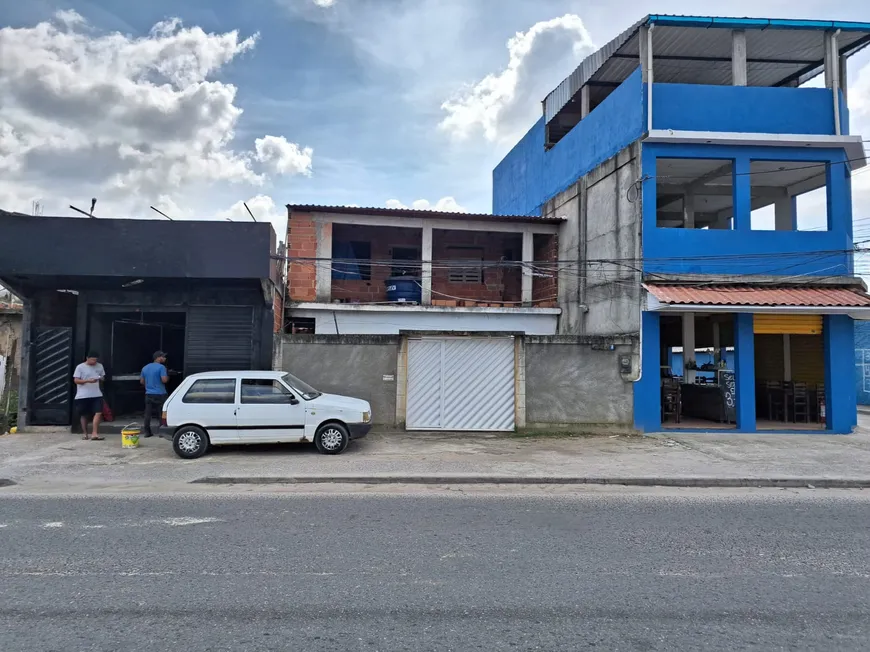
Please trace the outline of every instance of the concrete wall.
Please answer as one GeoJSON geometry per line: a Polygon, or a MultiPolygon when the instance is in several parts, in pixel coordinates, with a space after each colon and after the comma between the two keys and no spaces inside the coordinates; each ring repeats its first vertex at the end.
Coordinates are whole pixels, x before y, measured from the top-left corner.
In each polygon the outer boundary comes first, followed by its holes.
{"type": "MultiPolygon", "coordinates": [[[[765,87],[686,84],[653,84],[653,128],[690,131],[745,132],[763,133],[831,135],[835,134],[832,90],[824,88],[779,88],[765,87]]],[[[848,113],[841,115],[841,124],[848,127],[848,113]]]]}
{"type": "Polygon", "coordinates": [[[397,358],[400,338],[396,336],[356,336],[285,335],[276,337],[275,368],[290,372],[307,382],[322,392],[338,394],[364,399],[372,403],[373,423],[393,425],[396,417],[396,382],[397,358]]]}
{"type": "Polygon", "coordinates": [[[864,321],[855,321],[855,376],[857,403],[861,405],[870,405],[870,322],[864,321]]]}
{"type": "Polygon", "coordinates": [[[559,261],[575,261],[561,266],[559,280],[559,304],[562,311],[559,333],[610,336],[639,332],[639,267],[642,212],[642,204],[632,191],[641,174],[641,146],[639,142],[629,146],[591,171],[572,186],[545,204],[541,214],[546,217],[562,217],[566,219],[559,233],[559,261]]]}
{"type": "Polygon", "coordinates": [[[545,125],[542,117],[493,171],[493,214],[537,215],[544,203],[573,184],[582,176],[642,136],[646,129],[644,95],[639,68],[551,149],[545,150],[545,125]]]}
{"type": "MultiPolygon", "coordinates": [[[[18,380],[21,367],[22,332],[22,321],[23,315],[22,311],[0,308],[0,418],[4,414],[6,407],[7,392],[18,390],[18,380]]],[[[10,405],[10,412],[17,412],[17,405],[10,405]]]]}
{"type": "Polygon", "coordinates": [[[315,320],[315,331],[316,335],[354,334],[361,335],[398,334],[402,331],[425,332],[503,332],[542,335],[553,335],[557,333],[558,309],[552,308],[474,308],[430,306],[417,306],[402,308],[391,306],[370,306],[347,304],[329,310],[319,309],[291,308],[290,315],[294,318],[307,318],[315,320]]]}
{"type": "Polygon", "coordinates": [[[528,337],[525,341],[526,416],[528,428],[550,425],[632,426],[633,383],[620,373],[619,356],[632,353],[633,339],[627,338],[608,340],[602,338],[564,336],[560,337],[528,337]]]}

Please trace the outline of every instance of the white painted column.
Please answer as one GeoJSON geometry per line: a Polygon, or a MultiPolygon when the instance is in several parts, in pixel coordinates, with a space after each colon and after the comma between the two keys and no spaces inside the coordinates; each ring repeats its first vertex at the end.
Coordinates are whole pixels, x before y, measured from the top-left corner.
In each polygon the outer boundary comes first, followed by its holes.
{"type": "Polygon", "coordinates": [[[421,258],[422,262],[421,271],[421,282],[422,290],[421,301],[423,305],[431,305],[432,295],[432,265],[433,243],[433,231],[432,227],[428,225],[424,225],[422,229],[421,244],[421,258]]]}
{"type": "Polygon", "coordinates": [[[640,27],[638,35],[639,51],[639,55],[642,74],[642,83],[647,85],[647,131],[651,131],[653,127],[652,99],[654,79],[653,70],[653,59],[652,36],[654,25],[640,27]]]}
{"type": "Polygon", "coordinates": [[[531,306],[533,298],[533,273],[530,266],[534,261],[533,233],[528,229],[523,232],[522,249],[522,263],[523,261],[522,275],[521,298],[524,306],[531,306]]]}
{"type": "Polygon", "coordinates": [[[839,86],[842,92],[843,97],[846,102],[848,101],[848,58],[844,56],[840,56],[839,73],[839,86]]]}
{"type": "Polygon", "coordinates": [[[683,313],[682,317],[682,321],[683,339],[682,337],[683,351],[684,382],[692,385],[695,381],[696,374],[695,370],[690,370],[686,368],[689,362],[695,362],[695,317],[694,313],[683,313]]]}
{"type": "Polygon", "coordinates": [[[683,227],[687,229],[695,229],[695,196],[693,192],[687,191],[683,198],[683,218],[684,220],[683,227]]]}
{"type": "Polygon", "coordinates": [[[784,376],[783,379],[786,383],[792,381],[791,349],[790,342],[790,334],[783,334],[783,341],[784,367],[783,372],[784,376]]]}
{"type": "Polygon", "coordinates": [[[714,321],[712,325],[713,346],[714,350],[714,362],[717,363],[722,359],[721,350],[720,325],[718,321],[714,321]]]}
{"type": "Polygon", "coordinates": [[[746,36],[746,30],[732,30],[732,85],[737,86],[746,86],[748,82],[746,36]]]}
{"type": "Polygon", "coordinates": [[[793,201],[791,196],[786,195],[776,199],[774,204],[775,212],[775,231],[789,231],[793,230],[793,201]]]}
{"type": "Polygon", "coordinates": [[[331,302],[332,258],[332,223],[316,222],[315,227],[316,248],[315,287],[316,301],[321,302],[331,302]]]}
{"type": "Polygon", "coordinates": [[[581,119],[586,118],[590,112],[591,101],[590,98],[590,88],[587,84],[581,87],[580,94],[580,101],[581,119]]]}
{"type": "Polygon", "coordinates": [[[835,135],[841,135],[839,94],[841,62],[838,50],[838,37],[840,30],[833,32],[826,32],[824,36],[824,51],[825,57],[824,61],[825,83],[827,88],[831,89],[834,113],[834,119],[835,123],[834,128],[835,135]]]}

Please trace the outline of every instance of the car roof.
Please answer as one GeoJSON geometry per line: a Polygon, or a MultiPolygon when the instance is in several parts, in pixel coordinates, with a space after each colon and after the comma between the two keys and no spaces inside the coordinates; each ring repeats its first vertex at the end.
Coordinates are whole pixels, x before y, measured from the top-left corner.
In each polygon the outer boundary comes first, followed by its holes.
{"type": "Polygon", "coordinates": [[[271,379],[280,378],[286,373],[282,371],[246,370],[242,371],[236,370],[231,371],[212,371],[193,374],[187,377],[187,379],[228,378],[237,378],[241,377],[248,378],[254,378],[271,379]]]}

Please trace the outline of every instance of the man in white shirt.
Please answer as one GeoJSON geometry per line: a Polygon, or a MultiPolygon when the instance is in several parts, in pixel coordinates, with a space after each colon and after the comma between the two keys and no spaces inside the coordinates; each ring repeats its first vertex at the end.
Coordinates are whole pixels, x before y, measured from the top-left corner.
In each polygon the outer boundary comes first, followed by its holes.
{"type": "Polygon", "coordinates": [[[74,382],[76,386],[75,407],[80,418],[82,427],[83,439],[101,440],[105,439],[98,434],[98,427],[102,416],[103,396],[101,389],[101,384],[105,376],[105,370],[98,360],[99,354],[95,352],[89,352],[86,361],[76,367],[73,376],[74,382]],[[88,422],[89,418],[93,418],[92,435],[88,437],[88,422]]]}

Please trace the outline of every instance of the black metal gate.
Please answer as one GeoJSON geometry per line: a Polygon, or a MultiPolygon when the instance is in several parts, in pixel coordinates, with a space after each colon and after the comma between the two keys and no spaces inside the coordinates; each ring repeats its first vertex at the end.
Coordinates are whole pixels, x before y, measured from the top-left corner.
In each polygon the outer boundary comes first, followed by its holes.
{"type": "Polygon", "coordinates": [[[70,405],[72,385],[72,347],[73,343],[72,328],[66,327],[38,327],[34,329],[33,355],[33,395],[30,422],[35,425],[66,425],[70,423],[70,405]]]}
{"type": "Polygon", "coordinates": [[[253,307],[208,307],[194,306],[189,309],[187,323],[185,362],[185,375],[209,371],[236,370],[253,369],[254,333],[253,307]]]}

